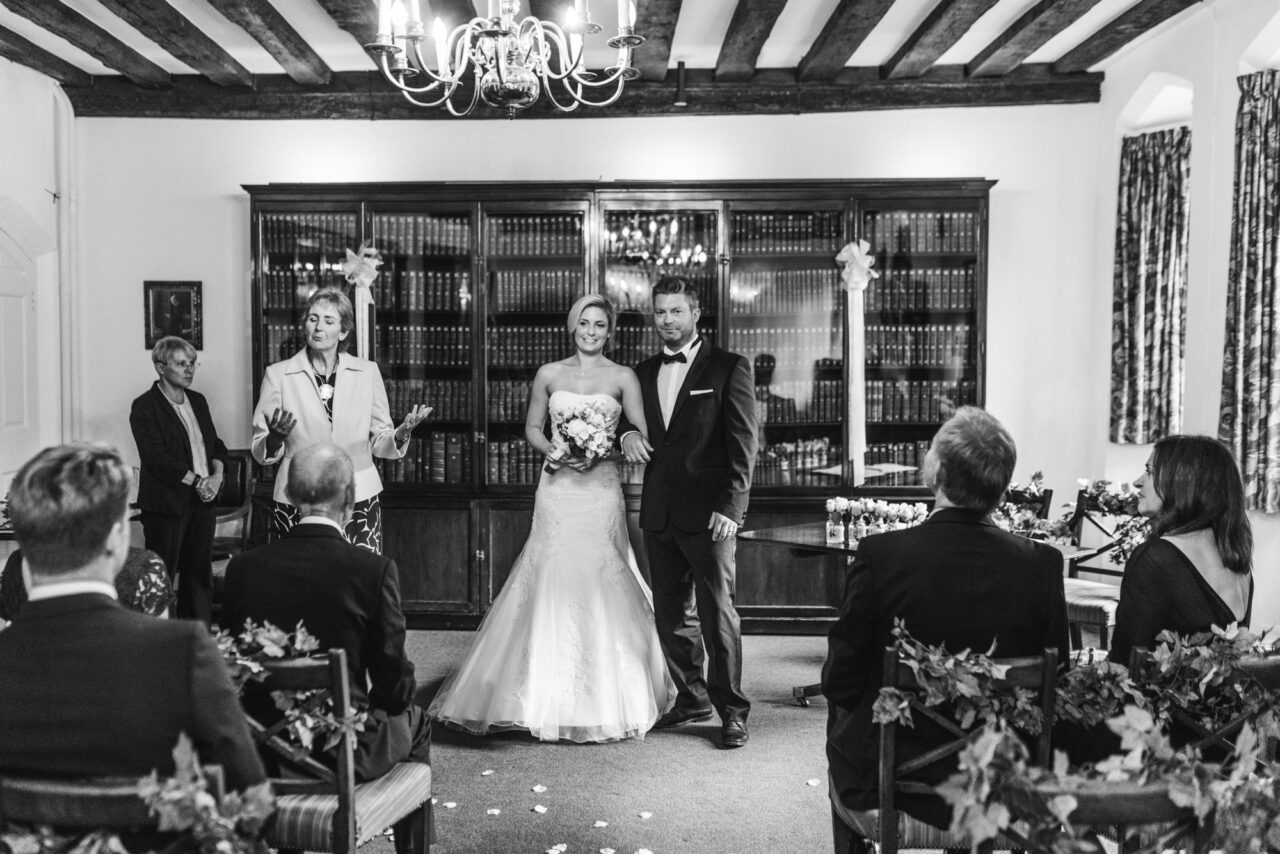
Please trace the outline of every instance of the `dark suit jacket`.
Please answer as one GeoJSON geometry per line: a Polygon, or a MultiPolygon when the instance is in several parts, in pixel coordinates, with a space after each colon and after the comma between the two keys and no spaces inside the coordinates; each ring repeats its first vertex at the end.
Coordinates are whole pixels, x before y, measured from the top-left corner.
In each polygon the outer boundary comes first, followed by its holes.
{"type": "MultiPolygon", "coordinates": [[[[130,424],[141,461],[137,504],[142,510],[174,515],[180,514],[199,501],[192,486],[182,482],[187,472],[194,470],[192,448],[186,429],[161,390],[158,381],[148,391],[133,401],[130,414],[130,424]]],[[[208,405],[203,395],[188,389],[187,394],[201,432],[207,455],[206,463],[212,471],[212,460],[227,461],[227,449],[218,436],[210,415],[208,405]]]]}
{"type": "MultiPolygon", "coordinates": [[[[1051,547],[1000,530],[973,511],[944,507],[916,528],[870,536],[860,541],[842,609],[829,634],[829,654],[823,670],[823,692],[830,701],[827,752],[832,778],[843,803],[854,810],[877,809],[878,729],[872,724],[871,711],[882,682],[883,650],[893,644],[894,618],[900,618],[915,639],[956,652],[969,648],[986,654],[995,640],[995,658],[1040,655],[1046,647],[1058,649],[1059,662],[1067,662],[1068,642],[1061,553],[1051,547]]],[[[898,760],[918,755],[943,739],[917,716],[916,729],[899,729],[898,760]]],[[[951,810],[939,799],[901,801],[904,810],[945,827],[951,810]]]]}
{"type": "Polygon", "coordinates": [[[105,776],[142,777],[157,768],[163,776],[174,773],[172,752],[181,731],[191,738],[202,762],[222,764],[229,787],[238,790],[266,779],[234,689],[216,646],[203,625],[195,622],[164,620],[130,611],[104,595],[89,593],[24,603],[11,625],[0,634],[0,772],[58,777],[105,776]]]}
{"type": "Polygon", "coordinates": [[[336,529],[319,523],[295,526],[285,537],[249,551],[229,561],[225,581],[224,619],[226,627],[238,632],[247,618],[259,624],[265,621],[291,632],[300,621],[319,641],[321,649],[343,648],[347,654],[353,703],[398,715],[407,709],[415,690],[414,666],[404,653],[405,621],[400,604],[398,570],[394,561],[349,544],[336,529]]]}
{"type": "MultiPolygon", "coordinates": [[[[705,531],[713,510],[741,525],[745,516],[758,443],[755,398],[750,365],[743,356],[716,348],[703,339],[679,389],[669,425],[664,428],[657,380],[661,359],[657,355],[637,364],[636,371],[642,390],[649,439],[654,451],[645,471],[639,524],[643,530],[662,531],[669,522],[683,532],[705,531]]],[[[624,423],[621,433],[632,428],[624,423]]]]}

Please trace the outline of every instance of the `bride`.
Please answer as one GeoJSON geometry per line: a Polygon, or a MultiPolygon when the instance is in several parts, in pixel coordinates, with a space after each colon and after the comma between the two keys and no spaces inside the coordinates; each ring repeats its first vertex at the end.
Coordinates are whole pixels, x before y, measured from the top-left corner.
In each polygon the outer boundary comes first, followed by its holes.
{"type": "Polygon", "coordinates": [[[481,625],[465,660],[446,680],[427,711],[433,719],[474,734],[523,729],[543,741],[599,742],[641,737],[674,702],[676,692],[659,645],[652,610],[652,594],[638,570],[628,539],[617,461],[569,454],[563,441],[551,442],[543,431],[548,412],[557,438],[561,424],[583,413],[603,427],[592,438],[611,448],[620,413],[645,432],[640,386],[633,371],[604,357],[605,345],[615,329],[615,313],[607,298],[588,294],[570,308],[567,325],[577,351],[569,358],[540,367],[533,382],[525,425],[526,439],[548,459],[536,491],[531,533],[504,586],[481,625]]]}

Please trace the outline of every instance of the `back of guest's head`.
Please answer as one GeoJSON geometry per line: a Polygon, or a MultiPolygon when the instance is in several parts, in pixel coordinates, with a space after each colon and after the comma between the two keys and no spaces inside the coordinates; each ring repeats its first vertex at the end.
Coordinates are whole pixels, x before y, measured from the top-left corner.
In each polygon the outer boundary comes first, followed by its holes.
{"type": "Polygon", "coordinates": [[[939,428],[933,439],[925,466],[925,482],[931,489],[944,495],[952,504],[982,513],[989,513],[1000,503],[1011,479],[1016,462],[1016,446],[1011,435],[995,417],[977,407],[963,406],[939,428]]]}
{"type": "Polygon", "coordinates": [[[338,509],[353,503],[354,489],[353,465],[349,457],[343,450],[332,444],[322,443],[303,448],[291,458],[286,484],[286,491],[291,501],[300,508],[316,508],[323,507],[338,509]]]}
{"type": "Polygon", "coordinates": [[[17,541],[33,571],[43,575],[66,574],[84,567],[101,555],[113,526],[125,522],[133,473],[112,447],[84,444],[68,444],[43,449],[18,471],[10,487],[9,512],[17,541]]]}
{"type": "Polygon", "coordinates": [[[196,349],[188,342],[179,336],[165,336],[158,340],[152,350],[152,359],[155,364],[163,365],[168,363],[173,356],[180,353],[193,362],[196,358],[196,349]]]}
{"type": "Polygon", "coordinates": [[[652,297],[655,298],[661,295],[684,295],[688,301],[690,309],[699,309],[699,294],[687,277],[673,275],[660,278],[652,287],[652,297]]]}
{"type": "MultiPolygon", "coordinates": [[[[314,291],[308,299],[303,316],[304,318],[319,306],[329,307],[338,315],[340,330],[345,333],[351,332],[355,324],[354,308],[350,299],[344,292],[337,288],[331,287],[325,287],[314,291]]],[[[338,347],[345,347],[346,343],[345,339],[338,347]]]]}
{"type": "Polygon", "coordinates": [[[567,329],[571,336],[575,333],[579,321],[585,311],[591,308],[598,308],[604,312],[608,326],[607,331],[609,336],[613,336],[616,325],[616,312],[611,302],[605,297],[599,294],[589,294],[577,300],[570,309],[567,316],[567,329]]]}
{"type": "Polygon", "coordinates": [[[1152,537],[1212,528],[1218,550],[1225,566],[1238,574],[1251,570],[1253,541],[1251,527],[1246,514],[1243,482],[1236,462],[1227,446],[1213,437],[1196,435],[1174,435],[1158,440],[1153,449],[1150,465],[1154,488],[1161,501],[1161,508],[1152,519],[1152,537]]]}

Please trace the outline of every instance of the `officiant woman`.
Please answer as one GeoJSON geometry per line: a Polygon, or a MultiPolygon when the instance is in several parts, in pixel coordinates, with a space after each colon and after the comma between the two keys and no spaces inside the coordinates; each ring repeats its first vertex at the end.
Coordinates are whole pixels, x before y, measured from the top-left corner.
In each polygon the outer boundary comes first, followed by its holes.
{"type": "Polygon", "coordinates": [[[354,466],[355,507],[344,530],[351,543],[381,553],[382,541],[381,511],[378,497],[383,486],[372,458],[399,459],[405,455],[414,428],[425,419],[431,408],[416,404],[397,428],[392,423],[384,382],[376,363],[345,352],[354,325],[354,312],[350,299],[337,288],[321,288],[309,298],[302,319],[305,347],[290,358],[267,367],[253,418],[252,454],[261,465],[279,464],[273,496],[272,531],[282,535],[300,521],[296,500],[285,492],[290,459],[299,450],[321,442],[336,444],[348,454],[354,466]]]}

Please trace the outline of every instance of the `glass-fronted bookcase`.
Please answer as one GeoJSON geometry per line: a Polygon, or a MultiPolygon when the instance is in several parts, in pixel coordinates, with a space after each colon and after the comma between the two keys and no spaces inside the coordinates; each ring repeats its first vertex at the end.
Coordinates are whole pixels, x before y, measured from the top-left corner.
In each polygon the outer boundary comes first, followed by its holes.
{"type": "MultiPolygon", "coordinates": [[[[251,185],[253,394],[268,363],[288,357],[300,347],[300,308],[317,285],[341,285],[344,253],[367,239],[384,258],[374,289],[369,348],[384,377],[395,421],[417,402],[434,407],[402,460],[382,461],[385,550],[400,566],[403,603],[415,626],[474,626],[497,593],[528,532],[541,462],[523,437],[530,382],[539,365],[571,354],[566,312],[579,296],[599,291],[613,301],[619,320],[609,357],[632,366],[659,348],[650,313],[651,284],[664,274],[690,277],[700,294],[699,332],[710,342],[746,356],[753,367],[760,434],[748,528],[817,521],[824,498],[837,494],[918,495],[918,465],[934,430],[955,406],[983,400],[987,180],[663,184],[251,185]],[[855,486],[850,480],[846,343],[850,320],[835,254],[859,236],[869,241],[881,275],[864,294],[867,481],[855,486]]],[[[754,546],[739,548],[738,604],[747,630],[822,631],[839,605],[845,567],[836,560],[787,560],[754,546]]],[[[626,468],[625,487],[638,557],[644,566],[642,538],[635,527],[642,469],[626,468]]],[[[259,496],[266,500],[272,471],[259,472],[259,496]]]]}

